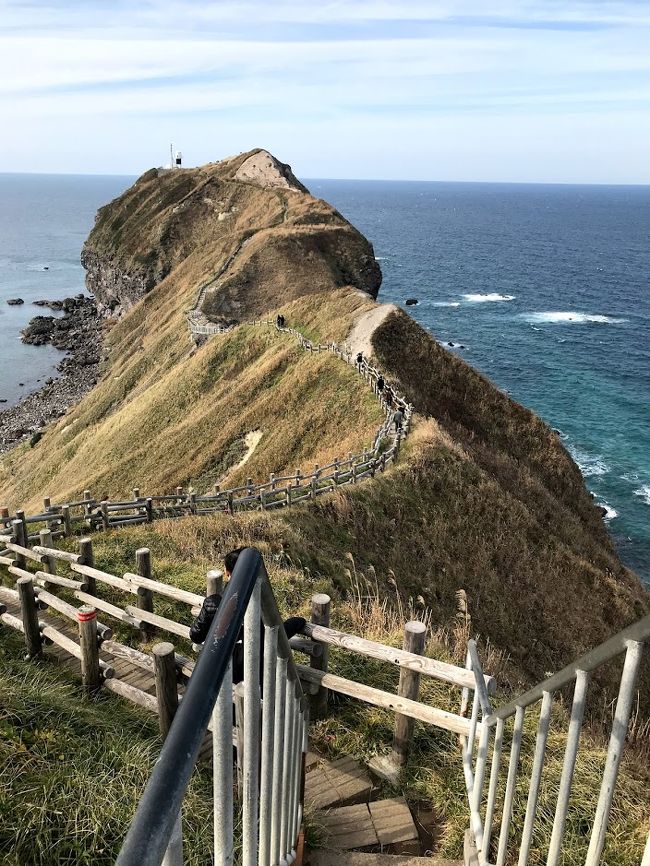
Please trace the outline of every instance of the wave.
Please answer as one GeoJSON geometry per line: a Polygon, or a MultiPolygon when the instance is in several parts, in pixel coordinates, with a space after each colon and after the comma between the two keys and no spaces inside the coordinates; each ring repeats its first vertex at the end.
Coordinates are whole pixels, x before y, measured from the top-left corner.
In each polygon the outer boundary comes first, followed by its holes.
{"type": "Polygon", "coordinates": [[[503,295],[496,293],[489,293],[487,294],[465,294],[462,296],[464,300],[470,303],[501,302],[514,300],[516,296],[508,295],[503,295]]]}
{"type": "Polygon", "coordinates": [[[556,312],[539,312],[522,314],[522,316],[527,322],[532,324],[545,323],[577,323],[620,324],[628,321],[627,319],[598,314],[590,314],[572,311],[561,311],[556,312]]]}
{"type": "Polygon", "coordinates": [[[643,485],[641,488],[634,490],[634,494],[642,498],[645,504],[650,505],[650,485],[643,485]]]}
{"type": "Polygon", "coordinates": [[[602,476],[608,473],[610,469],[600,456],[590,455],[568,444],[567,448],[573,459],[578,466],[583,476],[587,477],[602,476]]]}
{"type": "Polygon", "coordinates": [[[438,302],[433,302],[432,305],[439,307],[447,307],[454,308],[460,306],[460,302],[442,301],[438,302]]]}
{"type": "Polygon", "coordinates": [[[618,512],[604,500],[597,500],[596,505],[604,510],[603,519],[607,521],[611,520],[619,516],[618,512]]]}

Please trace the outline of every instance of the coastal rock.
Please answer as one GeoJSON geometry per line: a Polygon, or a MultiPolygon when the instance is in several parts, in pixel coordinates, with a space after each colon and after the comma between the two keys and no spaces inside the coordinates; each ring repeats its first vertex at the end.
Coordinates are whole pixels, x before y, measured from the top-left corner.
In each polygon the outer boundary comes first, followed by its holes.
{"type": "Polygon", "coordinates": [[[24,304],[24,300],[21,298],[16,298],[12,299],[8,299],[6,303],[10,306],[18,306],[24,304]]]}
{"type": "Polygon", "coordinates": [[[411,306],[416,305],[419,303],[418,299],[414,298],[410,298],[406,299],[405,304],[407,306],[411,306]]]}
{"type": "MultiPolygon", "coordinates": [[[[23,342],[35,345],[51,344],[67,353],[58,365],[59,378],[48,377],[40,389],[26,396],[15,406],[0,412],[0,452],[8,450],[66,412],[63,408],[76,404],[97,382],[101,355],[102,319],[92,298],[81,295],[58,301],[45,301],[37,305],[65,311],[61,318],[50,316],[35,316],[23,331],[23,342]]],[[[37,440],[31,443],[33,448],[37,440]]]]}

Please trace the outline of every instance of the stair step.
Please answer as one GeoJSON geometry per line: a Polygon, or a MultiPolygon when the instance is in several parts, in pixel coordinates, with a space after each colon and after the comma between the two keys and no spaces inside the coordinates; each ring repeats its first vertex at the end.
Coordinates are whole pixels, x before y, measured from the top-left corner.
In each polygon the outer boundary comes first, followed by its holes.
{"type": "Polygon", "coordinates": [[[454,861],[436,858],[422,857],[407,855],[396,855],[358,852],[359,851],[347,851],[315,850],[308,853],[307,860],[308,866],[463,866],[463,861],[454,861]]]}
{"type": "Polygon", "coordinates": [[[370,803],[364,803],[334,808],[318,814],[317,819],[325,831],[327,844],[331,849],[346,850],[365,848],[377,848],[398,853],[415,855],[420,853],[418,832],[409,808],[404,798],[399,797],[370,803]]]}
{"type": "Polygon", "coordinates": [[[369,798],[373,788],[373,782],[365,768],[348,755],[330,762],[311,753],[307,756],[307,770],[305,778],[305,803],[315,809],[320,810],[329,808],[366,802],[369,798]]]}

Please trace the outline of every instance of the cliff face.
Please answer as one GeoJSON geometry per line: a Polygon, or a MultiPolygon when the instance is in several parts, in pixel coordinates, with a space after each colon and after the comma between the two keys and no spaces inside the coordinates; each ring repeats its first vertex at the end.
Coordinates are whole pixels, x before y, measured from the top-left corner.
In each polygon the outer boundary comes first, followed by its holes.
{"type": "Polygon", "coordinates": [[[261,314],[304,294],[349,286],[376,297],[382,277],[370,243],[330,205],[312,197],[287,166],[264,151],[259,150],[196,169],[172,171],[150,170],[117,199],[101,209],[82,253],[87,285],[107,315],[121,316],[164,279],[181,261],[191,268],[193,259],[205,263],[200,298],[201,311],[215,321],[230,323],[261,314]]]}

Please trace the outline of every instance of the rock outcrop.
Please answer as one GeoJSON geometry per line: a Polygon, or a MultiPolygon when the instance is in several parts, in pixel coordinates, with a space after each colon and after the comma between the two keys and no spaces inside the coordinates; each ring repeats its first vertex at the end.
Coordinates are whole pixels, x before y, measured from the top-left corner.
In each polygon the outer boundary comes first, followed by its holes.
{"type": "Polygon", "coordinates": [[[371,245],[333,206],[313,197],[287,166],[264,150],[257,150],[199,168],[168,171],[152,169],[116,200],[101,209],[81,256],[87,272],[86,281],[104,315],[119,316],[126,312],[182,263],[201,290],[194,300],[209,319],[226,325],[262,314],[302,295],[348,286],[376,297],[382,277],[371,245]]]}

